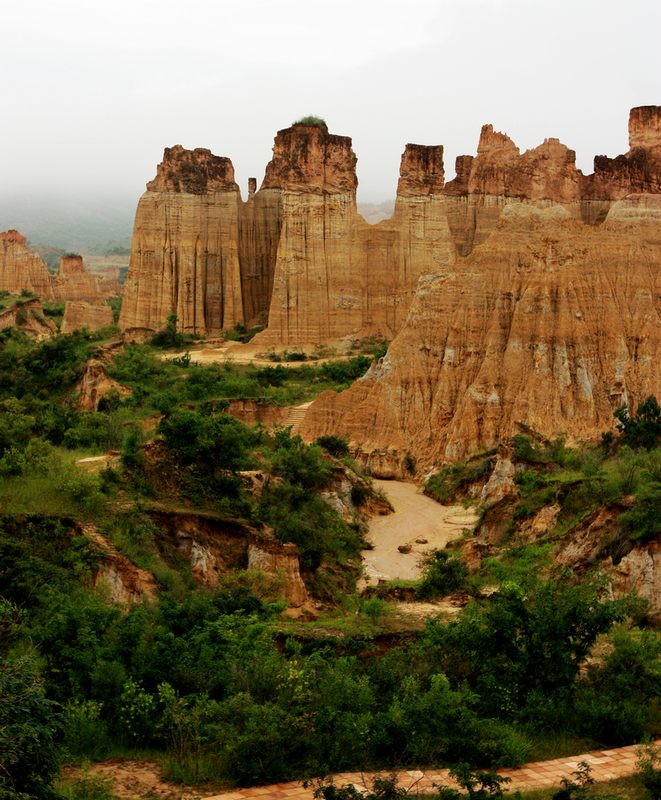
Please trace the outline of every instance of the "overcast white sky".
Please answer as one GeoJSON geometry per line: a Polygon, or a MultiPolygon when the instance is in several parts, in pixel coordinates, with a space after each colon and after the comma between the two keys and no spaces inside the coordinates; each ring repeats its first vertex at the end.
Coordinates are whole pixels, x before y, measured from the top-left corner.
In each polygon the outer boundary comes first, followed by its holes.
{"type": "Polygon", "coordinates": [[[453,178],[455,155],[475,152],[481,124],[488,122],[508,133],[523,150],[555,135],[577,151],[579,166],[590,172],[594,154],[616,155],[627,150],[627,111],[634,105],[661,104],[661,0],[362,0],[0,0],[0,66],[3,120],[0,142],[0,200],[17,194],[114,195],[137,200],[167,145],[204,146],[233,160],[243,193],[249,176],[262,179],[275,132],[306,113],[325,117],[332,132],[352,136],[358,160],[359,200],[378,201],[394,196],[400,155],[406,142],[446,145],[446,179],[453,178]]]}

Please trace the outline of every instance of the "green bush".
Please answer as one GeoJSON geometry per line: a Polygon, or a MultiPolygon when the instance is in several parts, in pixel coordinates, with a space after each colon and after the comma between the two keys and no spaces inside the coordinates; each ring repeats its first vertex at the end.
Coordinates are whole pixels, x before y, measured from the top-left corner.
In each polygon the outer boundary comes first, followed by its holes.
{"type": "Polygon", "coordinates": [[[177,331],[177,318],[176,314],[169,314],[166,319],[166,323],[165,327],[154,334],[149,341],[152,346],[166,349],[171,348],[181,349],[185,344],[185,337],[177,331]]]}
{"type": "Polygon", "coordinates": [[[472,483],[486,478],[493,466],[493,460],[490,456],[476,460],[464,461],[444,466],[441,470],[426,481],[424,489],[424,493],[441,504],[446,504],[453,500],[472,483]]]}
{"type": "Polygon", "coordinates": [[[61,753],[57,741],[62,727],[61,716],[56,704],[46,697],[43,680],[39,672],[35,655],[31,653],[19,656],[5,655],[0,658],[0,765],[0,795],[12,798],[27,797],[48,800],[54,800],[55,794],[52,788],[52,781],[58,770],[61,753]]]}
{"type": "Polygon", "coordinates": [[[344,437],[329,435],[325,435],[316,439],[316,443],[331,455],[338,458],[348,455],[349,449],[348,440],[344,437]]]}
{"type": "Polygon", "coordinates": [[[210,415],[188,410],[178,410],[161,420],[158,429],[163,436],[166,446],[180,456],[185,464],[201,463],[209,467],[215,467],[233,471],[248,467],[251,461],[250,448],[258,443],[258,434],[232,417],[224,413],[210,415]]]}
{"type": "Polygon", "coordinates": [[[638,405],[637,411],[632,417],[624,404],[613,413],[616,419],[621,442],[635,448],[640,447],[647,449],[653,449],[661,440],[661,407],[654,396],[650,396],[638,405]]]}
{"type": "Polygon", "coordinates": [[[347,360],[323,363],[320,368],[320,373],[323,378],[334,382],[342,386],[347,385],[363,375],[373,363],[371,357],[360,355],[347,360]]]}
{"type": "Polygon", "coordinates": [[[286,432],[279,434],[275,441],[280,445],[273,454],[271,461],[272,471],[294,485],[309,489],[321,488],[327,484],[332,474],[332,466],[324,457],[322,449],[319,445],[306,445],[299,436],[290,436],[288,429],[286,432]]]}
{"type": "Polygon", "coordinates": [[[423,576],[416,593],[421,598],[426,598],[443,596],[465,588],[468,576],[468,568],[462,559],[446,550],[434,550],[425,556],[423,560],[423,576]]]}
{"type": "Polygon", "coordinates": [[[511,718],[520,715],[525,718],[529,706],[534,719],[539,719],[538,697],[562,699],[572,689],[582,663],[594,644],[598,635],[605,632],[627,612],[625,602],[604,600],[604,586],[596,580],[573,584],[560,577],[546,583],[536,583],[533,576],[530,587],[526,591],[514,584],[504,584],[484,609],[474,605],[470,613],[446,626],[428,622],[430,645],[437,647],[445,671],[453,682],[466,683],[480,698],[480,708],[485,715],[511,718]]]}
{"type": "Polygon", "coordinates": [[[63,745],[68,755],[75,758],[84,757],[99,759],[105,758],[111,749],[111,742],[105,721],[101,718],[102,704],[94,700],[69,700],[64,706],[64,732],[63,745]]]}
{"type": "Polygon", "coordinates": [[[325,121],[321,118],[313,115],[309,115],[301,118],[292,123],[294,125],[309,125],[323,128],[327,129],[327,125],[325,121]]]}

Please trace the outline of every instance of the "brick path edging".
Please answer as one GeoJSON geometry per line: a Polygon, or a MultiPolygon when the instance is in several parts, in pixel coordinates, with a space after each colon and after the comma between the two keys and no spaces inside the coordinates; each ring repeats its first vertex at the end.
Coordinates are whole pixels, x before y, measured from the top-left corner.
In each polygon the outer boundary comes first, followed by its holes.
{"type": "MultiPolygon", "coordinates": [[[[511,779],[505,786],[506,791],[522,790],[560,786],[563,778],[571,778],[579,763],[586,762],[591,767],[591,777],[596,781],[605,781],[635,774],[640,745],[631,745],[624,747],[587,753],[558,759],[529,763],[520,768],[499,770],[499,775],[511,779]]],[[[414,793],[431,793],[437,784],[453,784],[446,769],[424,771],[410,770],[391,772],[384,771],[372,773],[358,772],[334,774],[333,779],[336,785],[354,784],[360,791],[370,785],[375,777],[388,777],[393,774],[397,775],[398,784],[414,793]]],[[[313,800],[313,786],[306,787],[299,781],[285,783],[234,790],[210,797],[205,800],[313,800]]],[[[656,740],[655,745],[661,745],[661,740],[656,740]]]]}

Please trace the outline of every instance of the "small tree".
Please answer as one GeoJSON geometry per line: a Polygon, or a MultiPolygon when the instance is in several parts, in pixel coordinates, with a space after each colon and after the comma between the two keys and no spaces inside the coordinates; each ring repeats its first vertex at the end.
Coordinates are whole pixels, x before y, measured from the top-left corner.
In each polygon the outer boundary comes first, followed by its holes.
{"type": "Polygon", "coordinates": [[[620,406],[614,413],[620,435],[621,442],[635,448],[642,447],[649,450],[655,447],[661,439],[661,409],[655,397],[651,395],[638,405],[637,413],[631,416],[626,405],[620,406]]]}
{"type": "Polygon", "coordinates": [[[180,348],[184,346],[185,341],[183,335],[177,332],[177,318],[176,314],[172,313],[166,317],[166,324],[163,329],[154,334],[150,341],[152,345],[163,348],[180,348]]]}

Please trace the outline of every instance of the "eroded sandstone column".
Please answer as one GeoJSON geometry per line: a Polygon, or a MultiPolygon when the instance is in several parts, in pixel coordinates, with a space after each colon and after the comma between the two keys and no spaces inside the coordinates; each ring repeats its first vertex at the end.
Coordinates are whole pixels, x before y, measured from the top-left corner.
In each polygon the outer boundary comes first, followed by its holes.
{"type": "Polygon", "coordinates": [[[238,248],[240,196],[231,161],[201,148],[191,151],[178,146],[166,149],[155,179],[147,185],[147,190],[140,200],[136,214],[129,271],[127,277],[120,323],[123,329],[153,331],[163,327],[169,314],[176,314],[179,330],[201,334],[229,328],[244,321],[238,248]]]}
{"type": "Polygon", "coordinates": [[[268,189],[281,191],[282,225],[276,263],[268,328],[258,339],[263,344],[301,345],[335,341],[347,337],[383,336],[391,339],[405,319],[420,274],[444,268],[454,258],[441,193],[443,182],[442,148],[408,145],[403,156],[399,190],[394,217],[377,225],[369,226],[356,210],[356,160],[350,138],[331,135],[325,126],[297,125],[277,133],[272,160],[268,166],[260,194],[268,189]]]}
{"type": "Polygon", "coordinates": [[[48,268],[39,255],[28,247],[26,237],[16,230],[12,229],[5,232],[0,233],[0,290],[12,293],[19,293],[24,289],[34,293],[45,300],[53,300],[53,291],[48,268]]]}

